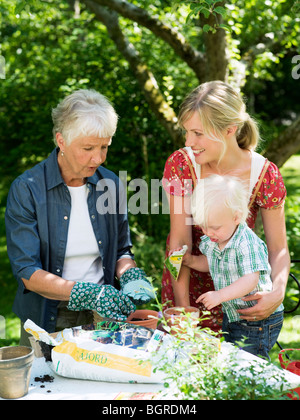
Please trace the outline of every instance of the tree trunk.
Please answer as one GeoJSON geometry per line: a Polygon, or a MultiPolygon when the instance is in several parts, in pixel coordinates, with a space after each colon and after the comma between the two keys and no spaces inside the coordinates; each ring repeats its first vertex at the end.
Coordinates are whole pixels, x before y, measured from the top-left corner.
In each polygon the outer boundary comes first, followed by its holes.
{"type": "Polygon", "coordinates": [[[266,150],[262,154],[279,167],[280,167],[294,154],[300,151],[300,117],[299,117],[287,128],[275,139],[272,142],[266,150]]]}
{"type": "Polygon", "coordinates": [[[161,123],[166,129],[170,135],[173,141],[174,148],[178,148],[182,140],[182,134],[177,122],[177,117],[173,109],[168,105],[158,87],[158,85],[154,76],[145,63],[141,59],[138,53],[132,44],[128,42],[128,41],[122,32],[118,20],[118,15],[115,11],[110,11],[90,0],[85,0],[85,3],[101,22],[106,26],[109,36],[114,42],[117,48],[126,59],[128,62],[142,90],[149,105],[156,116],[161,123]]]}
{"type": "MultiPolygon", "coordinates": [[[[227,47],[226,34],[225,30],[218,26],[223,23],[222,16],[218,14],[215,15],[211,14],[207,19],[201,14],[200,21],[200,26],[202,27],[206,24],[212,27],[217,26],[217,28],[214,33],[211,31],[203,33],[205,48],[205,81],[219,80],[226,81],[228,74],[228,66],[227,47]]],[[[220,6],[224,6],[224,2],[221,2],[216,5],[220,6]]]]}

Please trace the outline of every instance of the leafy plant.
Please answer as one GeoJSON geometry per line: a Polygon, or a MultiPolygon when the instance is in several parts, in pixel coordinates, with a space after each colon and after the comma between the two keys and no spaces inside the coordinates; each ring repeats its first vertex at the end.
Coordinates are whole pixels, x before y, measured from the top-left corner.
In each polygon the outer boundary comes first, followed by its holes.
{"type": "MultiPolygon", "coordinates": [[[[162,319],[166,331],[173,333],[168,338],[167,348],[164,347],[153,355],[153,362],[157,369],[165,373],[165,385],[167,392],[182,400],[196,400],[200,399],[211,400],[288,400],[287,391],[289,384],[281,370],[276,368],[270,363],[263,360],[255,359],[249,361],[241,360],[239,348],[226,344],[228,351],[220,352],[220,341],[214,332],[207,328],[195,327],[191,314],[186,314],[177,326],[172,328],[162,319]]],[[[199,325],[206,318],[207,313],[199,319],[199,325]]]]}
{"type": "MultiPolygon", "coordinates": [[[[213,18],[213,24],[204,24],[202,29],[205,33],[210,31],[214,33],[220,28],[230,31],[230,27],[224,24],[219,22],[220,15],[222,18],[226,17],[227,12],[222,1],[221,3],[220,0],[189,0],[184,2],[189,5],[190,11],[187,16],[186,20],[187,24],[191,19],[196,18],[202,15],[207,19],[211,17],[213,18]]],[[[175,0],[175,7],[182,6],[182,0],[175,0]]]]}

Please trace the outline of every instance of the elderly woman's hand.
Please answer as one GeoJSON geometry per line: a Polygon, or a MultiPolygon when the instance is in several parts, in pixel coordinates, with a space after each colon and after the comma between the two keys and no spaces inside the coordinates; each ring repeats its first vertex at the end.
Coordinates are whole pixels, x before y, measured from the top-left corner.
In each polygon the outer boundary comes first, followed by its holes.
{"type": "Polygon", "coordinates": [[[128,269],[120,278],[121,291],[124,295],[128,296],[136,305],[144,304],[155,298],[155,292],[150,282],[146,277],[145,273],[142,269],[136,267],[128,269]]]}
{"type": "Polygon", "coordinates": [[[126,321],[126,320],[130,313],[134,312],[136,308],[129,298],[120,291],[110,285],[99,285],[92,283],[77,282],[72,289],[67,309],[75,311],[86,310],[92,310],[97,312],[101,316],[116,319],[120,321],[126,321]]]}

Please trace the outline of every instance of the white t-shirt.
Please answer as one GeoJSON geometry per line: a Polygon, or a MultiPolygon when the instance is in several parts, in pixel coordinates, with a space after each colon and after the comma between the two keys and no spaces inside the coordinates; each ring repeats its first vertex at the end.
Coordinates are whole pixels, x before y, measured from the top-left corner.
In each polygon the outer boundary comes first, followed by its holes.
{"type": "Polygon", "coordinates": [[[103,268],[102,261],[97,243],[89,215],[87,202],[88,190],[87,185],[76,187],[68,187],[71,197],[71,209],[65,258],[62,276],[65,279],[72,281],[81,281],[98,283],[103,281],[103,268]]]}

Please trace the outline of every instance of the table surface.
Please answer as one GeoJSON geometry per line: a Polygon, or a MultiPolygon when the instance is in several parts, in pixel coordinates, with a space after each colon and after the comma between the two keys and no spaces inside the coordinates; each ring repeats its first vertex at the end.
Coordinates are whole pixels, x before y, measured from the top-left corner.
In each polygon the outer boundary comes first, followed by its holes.
{"type": "MultiPolygon", "coordinates": [[[[147,400],[164,398],[157,393],[164,388],[163,384],[139,384],[119,383],[105,382],[86,380],[78,380],[62,377],[53,372],[51,368],[50,363],[45,361],[44,357],[35,358],[32,367],[28,394],[19,400],[94,400],[143,399],[147,400]],[[46,374],[53,378],[52,382],[47,381],[46,374]]],[[[244,366],[252,360],[257,359],[263,363],[267,363],[244,351],[239,350],[239,364],[244,366]]],[[[285,370],[285,378],[289,381],[293,388],[300,387],[300,377],[285,370]]],[[[222,343],[222,354],[226,356],[232,347],[227,343],[222,343]]],[[[278,369],[274,364],[271,369],[278,369]]]]}
{"type": "Polygon", "coordinates": [[[28,394],[20,399],[29,400],[40,399],[79,400],[111,400],[125,398],[132,394],[139,393],[143,394],[144,398],[150,399],[160,390],[164,388],[162,384],[138,384],[105,382],[67,378],[57,375],[51,368],[50,363],[45,361],[43,357],[39,358],[35,358],[32,367],[28,394]],[[40,383],[39,378],[44,379],[46,374],[53,378],[52,382],[46,381],[40,383]]]}

